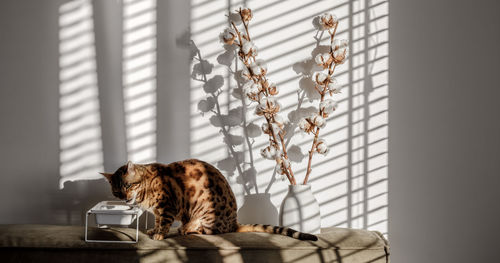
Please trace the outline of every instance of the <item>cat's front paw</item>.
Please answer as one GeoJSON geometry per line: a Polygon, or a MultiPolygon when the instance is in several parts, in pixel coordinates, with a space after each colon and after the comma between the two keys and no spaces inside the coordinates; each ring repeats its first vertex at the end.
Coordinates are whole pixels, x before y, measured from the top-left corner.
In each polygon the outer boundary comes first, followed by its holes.
{"type": "Polygon", "coordinates": [[[153,236],[153,240],[162,240],[166,238],[166,234],[162,233],[155,233],[153,236]]]}
{"type": "Polygon", "coordinates": [[[147,230],[147,235],[151,237],[153,237],[154,234],[158,232],[154,229],[149,229],[151,230],[147,230]]]}

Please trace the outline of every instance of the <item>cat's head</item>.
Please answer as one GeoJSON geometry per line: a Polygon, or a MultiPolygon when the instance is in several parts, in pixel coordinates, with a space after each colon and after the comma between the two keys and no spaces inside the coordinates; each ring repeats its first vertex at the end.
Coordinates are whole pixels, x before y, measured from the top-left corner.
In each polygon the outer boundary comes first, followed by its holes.
{"type": "Polygon", "coordinates": [[[124,200],[129,204],[135,203],[137,194],[141,180],[141,176],[137,171],[134,164],[130,161],[125,165],[124,165],[119,168],[113,173],[101,173],[108,181],[111,186],[113,195],[118,198],[124,200]]]}

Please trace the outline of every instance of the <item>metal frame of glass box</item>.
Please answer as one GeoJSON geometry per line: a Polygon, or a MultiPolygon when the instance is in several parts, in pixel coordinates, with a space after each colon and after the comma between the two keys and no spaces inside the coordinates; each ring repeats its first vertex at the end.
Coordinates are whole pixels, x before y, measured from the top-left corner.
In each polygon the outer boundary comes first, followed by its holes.
{"type": "MultiPolygon", "coordinates": [[[[135,205],[129,205],[122,201],[101,201],[89,210],[86,212],[85,225],[85,242],[112,243],[138,243],[139,225],[139,219],[143,212],[144,211],[135,205]],[[88,218],[90,214],[95,214],[96,223],[98,228],[103,228],[108,229],[110,225],[123,226],[130,226],[135,219],[136,222],[136,231],[135,240],[129,240],[131,241],[123,240],[100,240],[88,239],[88,218]],[[102,209],[102,207],[108,206],[112,206],[114,205],[118,205],[131,207],[126,210],[110,210],[102,209]],[[124,224],[123,222],[109,223],[111,221],[119,219],[127,221],[130,221],[129,224],[124,224]],[[101,220],[108,221],[106,224],[98,224],[101,220]],[[101,219],[97,218],[104,217],[101,219]]],[[[147,228],[147,212],[146,214],[146,230],[147,228]]]]}

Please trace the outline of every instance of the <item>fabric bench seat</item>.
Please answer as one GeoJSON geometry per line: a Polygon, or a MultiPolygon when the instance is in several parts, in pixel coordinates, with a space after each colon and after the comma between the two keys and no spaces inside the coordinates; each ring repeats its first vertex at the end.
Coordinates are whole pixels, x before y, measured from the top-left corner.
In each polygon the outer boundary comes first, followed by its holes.
{"type": "MultiPolygon", "coordinates": [[[[160,241],[154,241],[141,231],[138,243],[131,244],[115,243],[85,243],[84,238],[84,226],[36,225],[0,225],[0,254],[1,262],[105,262],[110,263],[121,262],[305,262],[309,263],[318,262],[389,262],[389,248],[387,242],[379,232],[341,228],[324,228],[318,236],[319,240],[315,242],[301,241],[284,236],[264,233],[230,233],[218,235],[198,235],[180,236],[176,234],[177,229],[172,229],[167,239],[160,241]]],[[[127,228],[97,229],[89,228],[89,238],[100,239],[129,240],[135,238],[135,229],[127,228]]]]}

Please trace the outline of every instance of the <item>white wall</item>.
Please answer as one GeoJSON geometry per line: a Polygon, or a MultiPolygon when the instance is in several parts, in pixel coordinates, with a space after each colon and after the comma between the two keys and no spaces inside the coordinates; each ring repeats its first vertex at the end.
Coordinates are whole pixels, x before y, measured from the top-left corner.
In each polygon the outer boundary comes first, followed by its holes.
{"type": "Polygon", "coordinates": [[[391,92],[390,96],[389,189],[389,231],[393,262],[498,262],[498,244],[500,213],[498,202],[500,198],[500,104],[497,100],[500,96],[499,74],[500,46],[500,1],[459,1],[453,0],[431,1],[398,0],[390,2],[390,78],[391,92]]]}

